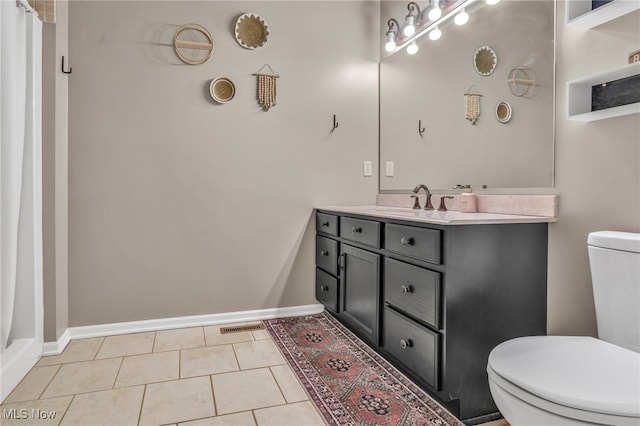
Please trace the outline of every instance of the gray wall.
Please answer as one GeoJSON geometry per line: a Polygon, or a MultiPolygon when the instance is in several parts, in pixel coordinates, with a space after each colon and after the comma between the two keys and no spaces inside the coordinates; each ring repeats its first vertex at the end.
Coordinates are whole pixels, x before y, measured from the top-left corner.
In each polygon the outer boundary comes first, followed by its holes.
{"type": "Polygon", "coordinates": [[[556,192],[559,196],[559,223],[550,226],[549,241],[548,329],[551,334],[596,334],[596,329],[592,290],[586,243],[588,232],[600,230],[612,230],[640,232],[640,122],[637,115],[633,115],[587,123],[566,120],[566,81],[624,65],[630,52],[638,49],[638,35],[640,31],[640,13],[636,12],[588,31],[565,25],[565,1],[560,1],[558,10],[557,62],[556,192]]]}
{"type": "Polygon", "coordinates": [[[73,69],[69,90],[69,325],[74,326],[189,315],[271,308],[314,303],[314,225],[311,221],[313,205],[333,203],[372,203],[378,188],[376,177],[362,177],[362,160],[372,160],[377,169],[377,80],[379,3],[375,2],[71,2],[69,10],[69,42],[73,69]],[[214,56],[202,66],[188,66],[179,61],[172,49],[173,36],[179,25],[194,22],[206,26],[215,38],[214,56]],[[267,46],[253,51],[240,47],[233,37],[233,23],[244,12],[256,12],[268,21],[271,32],[267,46]],[[254,73],[267,62],[278,74],[278,105],[265,113],[257,105],[254,73]],[[229,104],[217,105],[208,96],[208,83],[217,76],[226,76],[236,84],[236,97],[229,104]],[[337,114],[339,128],[331,134],[332,114],[337,114]]]}
{"type": "Polygon", "coordinates": [[[43,24],[43,220],[44,336],[45,341],[56,341],[68,327],[68,147],[68,76],[60,72],[62,55],[69,61],[68,48],[68,1],[57,1],[56,8],[57,24],[43,24]]]}

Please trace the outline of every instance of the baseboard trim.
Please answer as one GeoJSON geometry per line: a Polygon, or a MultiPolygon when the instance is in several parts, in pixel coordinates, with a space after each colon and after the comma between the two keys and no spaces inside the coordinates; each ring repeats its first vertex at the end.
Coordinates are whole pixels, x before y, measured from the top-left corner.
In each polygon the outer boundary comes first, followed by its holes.
{"type": "Polygon", "coordinates": [[[163,330],[170,329],[224,324],[248,321],[253,321],[293,316],[312,315],[322,312],[324,308],[322,304],[312,304],[299,306],[212,314],[157,319],[74,327],[68,328],[56,342],[46,342],[43,346],[43,355],[60,355],[71,339],[76,339],[98,337],[163,330]]]}

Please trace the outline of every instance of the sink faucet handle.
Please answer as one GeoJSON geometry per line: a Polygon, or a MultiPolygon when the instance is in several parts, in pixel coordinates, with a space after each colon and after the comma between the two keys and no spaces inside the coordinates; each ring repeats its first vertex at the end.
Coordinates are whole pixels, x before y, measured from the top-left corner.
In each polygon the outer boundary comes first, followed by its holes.
{"type": "Polygon", "coordinates": [[[440,199],[440,204],[437,210],[440,211],[447,211],[447,208],[445,203],[445,199],[452,199],[455,197],[451,196],[442,196],[440,199]]]}
{"type": "Polygon", "coordinates": [[[420,209],[421,207],[419,201],[419,199],[417,195],[411,195],[411,199],[412,197],[414,200],[414,204],[412,208],[415,209],[420,209]]]}

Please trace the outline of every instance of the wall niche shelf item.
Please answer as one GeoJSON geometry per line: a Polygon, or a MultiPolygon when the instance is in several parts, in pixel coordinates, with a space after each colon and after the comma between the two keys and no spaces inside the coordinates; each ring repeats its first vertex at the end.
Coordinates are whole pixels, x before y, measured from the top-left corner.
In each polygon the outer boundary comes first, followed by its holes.
{"type": "Polygon", "coordinates": [[[213,38],[206,28],[197,24],[185,24],[178,28],[174,36],[174,50],[178,57],[185,63],[189,65],[200,65],[207,61],[212,55],[214,47],[213,38]]]}
{"type": "Polygon", "coordinates": [[[571,120],[582,121],[586,122],[632,114],[640,113],[640,102],[600,110],[596,111],[592,111],[592,88],[593,86],[633,76],[640,74],[640,63],[634,63],[625,65],[621,67],[609,70],[567,82],[567,108],[568,106],[567,118],[571,120]]]}
{"type": "Polygon", "coordinates": [[[567,3],[567,11],[566,16],[567,24],[586,29],[593,28],[632,12],[636,10],[640,9],[640,1],[636,0],[614,0],[592,10],[592,0],[569,0],[567,3]]]}

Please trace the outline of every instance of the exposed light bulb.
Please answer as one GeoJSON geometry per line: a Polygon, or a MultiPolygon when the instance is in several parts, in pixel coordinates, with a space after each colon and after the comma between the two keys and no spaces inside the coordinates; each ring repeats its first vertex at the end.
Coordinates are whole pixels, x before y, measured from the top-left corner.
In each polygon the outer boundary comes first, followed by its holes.
{"type": "Polygon", "coordinates": [[[387,52],[391,52],[396,48],[396,44],[395,41],[391,40],[385,44],[385,49],[387,52]]]}
{"type": "Polygon", "coordinates": [[[442,11],[437,4],[432,8],[431,8],[428,14],[428,16],[429,20],[434,21],[435,21],[441,17],[442,13],[442,11]]]}
{"type": "Polygon", "coordinates": [[[437,27],[435,28],[429,32],[429,38],[434,41],[440,39],[442,34],[441,30],[437,27]]]}
{"type": "Polygon", "coordinates": [[[415,33],[416,29],[414,25],[415,18],[412,16],[407,16],[406,23],[406,25],[403,30],[403,34],[408,37],[412,36],[415,33]]]}
{"type": "Polygon", "coordinates": [[[407,54],[412,55],[416,54],[417,53],[419,49],[418,46],[414,40],[407,48],[407,54]]]}
{"type": "Polygon", "coordinates": [[[466,13],[465,9],[461,9],[463,10],[457,14],[454,19],[455,24],[459,25],[463,25],[467,23],[469,19],[469,15],[466,13]]]}
{"type": "Polygon", "coordinates": [[[497,4],[500,0],[485,0],[488,5],[493,5],[497,4]]]}

